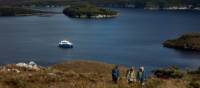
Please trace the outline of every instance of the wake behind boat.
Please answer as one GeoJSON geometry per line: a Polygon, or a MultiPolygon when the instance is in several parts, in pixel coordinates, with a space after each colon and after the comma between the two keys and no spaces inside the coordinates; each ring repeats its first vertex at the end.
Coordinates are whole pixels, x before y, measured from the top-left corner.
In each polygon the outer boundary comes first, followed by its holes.
{"type": "Polygon", "coordinates": [[[63,40],[59,43],[58,47],[63,48],[73,48],[73,44],[70,42],[66,40],[63,40]]]}

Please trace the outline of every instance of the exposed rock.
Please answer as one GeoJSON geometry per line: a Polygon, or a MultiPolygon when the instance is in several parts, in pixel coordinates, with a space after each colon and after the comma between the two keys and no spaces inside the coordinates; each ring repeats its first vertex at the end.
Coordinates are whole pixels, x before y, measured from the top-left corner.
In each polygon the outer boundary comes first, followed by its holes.
{"type": "Polygon", "coordinates": [[[40,70],[40,69],[35,62],[31,61],[27,64],[25,63],[17,63],[16,66],[21,67],[28,68],[26,69],[36,70],[36,71],[40,70]]]}

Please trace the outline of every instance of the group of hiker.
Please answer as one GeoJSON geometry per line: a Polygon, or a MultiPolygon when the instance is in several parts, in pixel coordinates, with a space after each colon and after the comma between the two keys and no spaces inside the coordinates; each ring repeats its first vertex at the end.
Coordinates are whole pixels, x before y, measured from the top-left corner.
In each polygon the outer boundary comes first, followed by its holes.
{"type": "MultiPolygon", "coordinates": [[[[125,78],[126,76],[126,79],[129,84],[133,83],[138,82],[142,85],[144,85],[144,81],[146,77],[145,75],[144,68],[142,65],[137,71],[134,67],[131,67],[131,68],[127,70],[126,74],[125,78]]],[[[115,68],[113,68],[112,73],[112,79],[114,83],[117,83],[120,77],[120,75],[119,66],[115,66],[115,68]]]]}

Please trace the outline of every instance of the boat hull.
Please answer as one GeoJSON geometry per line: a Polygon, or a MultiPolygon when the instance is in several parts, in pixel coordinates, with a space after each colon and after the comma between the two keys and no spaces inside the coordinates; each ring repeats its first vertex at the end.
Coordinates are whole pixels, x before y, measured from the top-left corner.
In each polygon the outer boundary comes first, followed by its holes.
{"type": "Polygon", "coordinates": [[[63,48],[73,48],[73,45],[61,44],[63,45],[59,44],[58,47],[63,48]]]}

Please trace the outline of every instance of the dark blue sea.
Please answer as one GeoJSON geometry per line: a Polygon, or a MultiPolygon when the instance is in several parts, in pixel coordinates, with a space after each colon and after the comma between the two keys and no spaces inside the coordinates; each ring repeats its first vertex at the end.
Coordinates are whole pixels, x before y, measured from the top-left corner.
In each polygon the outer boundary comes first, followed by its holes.
{"type": "MultiPolygon", "coordinates": [[[[102,61],[107,63],[118,64],[128,66],[134,66],[138,67],[144,65],[148,69],[163,67],[174,65],[178,66],[182,68],[196,68],[200,66],[200,52],[189,52],[172,49],[163,47],[162,44],[165,40],[170,39],[176,38],[180,36],[185,33],[192,32],[200,32],[200,12],[196,11],[153,11],[133,9],[113,9],[120,12],[120,16],[116,18],[112,19],[79,19],[69,18],[62,14],[57,14],[49,17],[39,16],[31,16],[9,17],[0,17],[0,64],[4,64],[22,62],[34,61],[40,65],[46,66],[70,60],[89,60],[102,61]],[[74,49],[62,49],[57,47],[59,42],[64,39],[71,41],[74,45],[74,49]]],[[[58,11],[58,12],[63,10],[60,8],[53,8],[48,10],[58,11]]]]}

